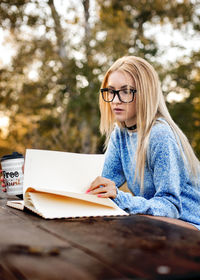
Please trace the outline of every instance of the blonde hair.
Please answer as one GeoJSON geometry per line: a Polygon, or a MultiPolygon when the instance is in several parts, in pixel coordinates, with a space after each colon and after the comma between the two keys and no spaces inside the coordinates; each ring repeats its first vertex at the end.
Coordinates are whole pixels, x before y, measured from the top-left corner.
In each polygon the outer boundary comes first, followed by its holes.
{"type": "MultiPolygon", "coordinates": [[[[168,123],[174,133],[180,148],[182,156],[190,173],[191,177],[196,184],[199,173],[199,162],[192,148],[189,143],[187,138],[172,119],[168,111],[161,88],[161,87],[158,75],[153,67],[148,62],[141,58],[133,56],[126,56],[117,60],[108,70],[102,83],[101,88],[107,87],[109,75],[115,71],[119,71],[125,74],[129,74],[134,80],[137,91],[136,105],[137,109],[137,124],[138,140],[136,154],[136,165],[135,178],[138,177],[141,185],[141,189],[143,189],[144,171],[146,160],[146,156],[150,132],[152,127],[160,116],[168,123]]],[[[102,134],[106,134],[106,146],[108,142],[112,131],[116,122],[109,103],[103,101],[103,99],[100,92],[99,99],[100,111],[101,113],[100,130],[102,134]]],[[[125,126],[122,122],[117,124],[121,127],[125,126]]]]}

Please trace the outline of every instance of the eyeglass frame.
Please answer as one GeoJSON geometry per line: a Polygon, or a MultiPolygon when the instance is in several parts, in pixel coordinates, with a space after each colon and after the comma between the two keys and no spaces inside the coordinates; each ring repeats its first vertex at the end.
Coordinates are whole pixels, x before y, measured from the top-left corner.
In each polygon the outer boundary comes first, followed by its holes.
{"type": "Polygon", "coordinates": [[[113,92],[113,96],[112,100],[109,101],[105,100],[103,94],[104,92],[109,90],[109,88],[103,88],[99,90],[101,91],[103,100],[108,103],[113,102],[114,99],[117,94],[118,99],[123,103],[130,103],[134,101],[134,97],[136,92],[138,91],[135,89],[130,88],[129,90],[131,91],[133,95],[132,96],[132,100],[127,102],[122,101],[121,97],[120,96],[119,92],[125,90],[123,89],[117,90],[111,89],[113,92]]]}

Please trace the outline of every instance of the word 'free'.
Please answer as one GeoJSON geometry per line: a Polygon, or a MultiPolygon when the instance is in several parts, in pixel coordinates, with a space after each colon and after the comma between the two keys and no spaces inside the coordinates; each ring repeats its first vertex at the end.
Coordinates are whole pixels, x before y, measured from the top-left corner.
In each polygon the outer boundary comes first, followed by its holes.
{"type": "Polygon", "coordinates": [[[3,175],[5,179],[17,177],[19,177],[19,172],[17,171],[13,172],[9,172],[3,171],[3,175]]]}

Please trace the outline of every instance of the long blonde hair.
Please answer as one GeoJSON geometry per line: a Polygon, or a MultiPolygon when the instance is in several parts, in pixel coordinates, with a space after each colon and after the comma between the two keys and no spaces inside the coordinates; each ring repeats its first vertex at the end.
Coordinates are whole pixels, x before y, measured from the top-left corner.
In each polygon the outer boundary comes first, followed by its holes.
{"type": "MultiPolygon", "coordinates": [[[[135,82],[135,84],[137,91],[136,105],[137,109],[137,125],[138,139],[136,155],[136,165],[135,178],[138,177],[141,185],[141,189],[143,189],[144,173],[145,164],[150,132],[152,127],[160,116],[168,123],[174,133],[175,136],[180,147],[182,156],[189,170],[192,179],[196,184],[199,174],[199,162],[192,148],[189,143],[187,138],[172,119],[168,111],[161,88],[159,78],[155,70],[148,62],[141,58],[133,56],[126,56],[117,60],[108,70],[102,83],[101,88],[107,87],[109,75],[113,72],[120,71],[131,76],[135,82]]],[[[100,130],[102,134],[106,134],[106,143],[108,143],[110,136],[116,122],[109,103],[104,102],[100,92],[99,99],[100,111],[101,113],[100,130]]],[[[118,123],[119,126],[123,127],[124,123],[118,123]]]]}

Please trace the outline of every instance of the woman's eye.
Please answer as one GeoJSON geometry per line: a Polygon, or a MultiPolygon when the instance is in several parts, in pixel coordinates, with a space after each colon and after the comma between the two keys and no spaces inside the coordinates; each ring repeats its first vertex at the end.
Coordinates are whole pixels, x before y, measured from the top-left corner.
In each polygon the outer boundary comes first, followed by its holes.
{"type": "Polygon", "coordinates": [[[114,94],[113,90],[112,89],[108,89],[108,93],[110,94],[114,94]]]}
{"type": "Polygon", "coordinates": [[[129,94],[129,90],[128,89],[124,89],[123,91],[122,89],[123,94],[129,94]]]}

